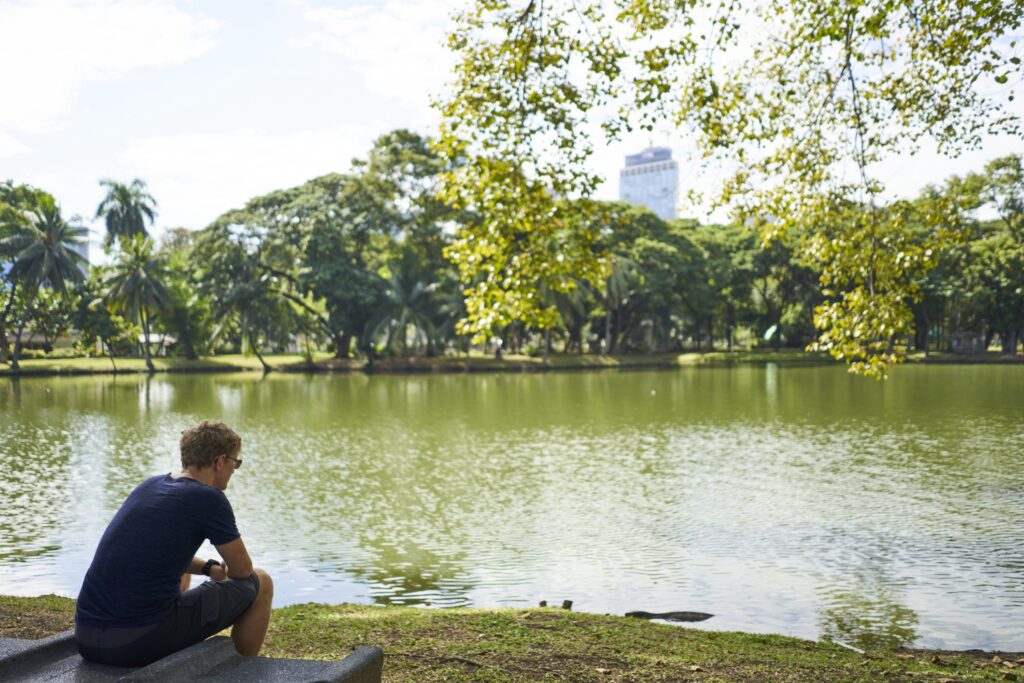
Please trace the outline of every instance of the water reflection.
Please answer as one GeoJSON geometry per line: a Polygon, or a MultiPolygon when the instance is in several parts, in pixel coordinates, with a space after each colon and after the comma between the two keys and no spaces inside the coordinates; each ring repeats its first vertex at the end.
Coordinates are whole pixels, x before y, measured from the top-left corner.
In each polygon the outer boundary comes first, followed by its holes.
{"type": "Polygon", "coordinates": [[[836,592],[823,596],[825,607],[819,620],[821,639],[844,642],[865,649],[889,649],[917,641],[919,618],[914,611],[894,600],[889,590],[883,586],[865,586],[867,593],[857,592],[836,592]]]}
{"type": "Polygon", "coordinates": [[[9,475],[0,494],[0,593],[75,592],[103,527],[133,486],[147,476],[176,469],[179,432],[204,417],[225,419],[241,432],[247,465],[228,491],[255,560],[276,574],[278,604],[309,600],[448,605],[527,605],[572,598],[580,609],[598,612],[697,610],[717,615],[700,627],[788,633],[864,644],[916,642],[927,646],[1019,648],[1024,629],[1014,616],[1024,605],[1024,569],[1015,540],[1024,508],[1024,476],[1014,459],[1024,425],[1012,409],[1024,368],[899,368],[885,385],[847,377],[840,368],[769,368],[529,375],[353,376],[260,375],[71,377],[0,382],[0,465],[9,475]]]}

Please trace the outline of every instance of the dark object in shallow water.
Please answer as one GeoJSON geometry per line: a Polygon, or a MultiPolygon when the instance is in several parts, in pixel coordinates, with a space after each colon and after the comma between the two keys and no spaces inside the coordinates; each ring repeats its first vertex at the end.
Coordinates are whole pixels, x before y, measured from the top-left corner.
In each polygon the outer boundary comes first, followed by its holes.
{"type": "Polygon", "coordinates": [[[627,612],[625,616],[647,619],[656,619],[685,622],[697,622],[706,620],[714,616],[708,613],[687,611],[678,611],[659,613],[653,613],[642,611],[627,612]]]}

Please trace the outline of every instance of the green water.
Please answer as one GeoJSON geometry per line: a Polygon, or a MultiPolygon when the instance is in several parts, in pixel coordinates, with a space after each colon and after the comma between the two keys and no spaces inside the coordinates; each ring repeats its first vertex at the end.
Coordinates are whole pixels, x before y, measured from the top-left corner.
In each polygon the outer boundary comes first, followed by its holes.
{"type": "Polygon", "coordinates": [[[903,643],[954,648],[1024,649],[1024,472],[1021,467],[1023,366],[900,367],[886,384],[847,376],[841,367],[765,368],[629,372],[408,376],[190,375],[22,379],[0,381],[0,594],[75,594],[104,525],[133,486],[148,475],[176,470],[179,432],[204,417],[224,419],[242,434],[244,465],[227,490],[254,561],[275,575],[275,604],[343,601],[433,605],[522,606],[573,599],[577,610],[596,612],[695,610],[717,615],[700,627],[835,638],[860,644],[903,643]]]}

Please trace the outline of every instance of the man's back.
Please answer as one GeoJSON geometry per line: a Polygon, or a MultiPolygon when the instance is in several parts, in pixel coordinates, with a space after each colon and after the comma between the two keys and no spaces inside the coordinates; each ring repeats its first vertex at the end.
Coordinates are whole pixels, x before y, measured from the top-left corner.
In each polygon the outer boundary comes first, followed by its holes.
{"type": "Polygon", "coordinates": [[[104,533],[85,579],[78,599],[76,622],[94,626],[127,627],[148,625],[159,621],[171,612],[179,595],[179,581],[203,540],[208,538],[216,546],[239,538],[231,506],[221,490],[186,477],[173,478],[169,475],[159,475],[146,480],[130,494],[104,533]]]}

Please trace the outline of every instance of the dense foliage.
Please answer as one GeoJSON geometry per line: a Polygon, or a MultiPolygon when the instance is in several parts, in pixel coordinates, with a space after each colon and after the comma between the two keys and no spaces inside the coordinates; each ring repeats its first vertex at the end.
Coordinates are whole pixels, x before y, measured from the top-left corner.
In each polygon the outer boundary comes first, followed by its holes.
{"type": "Polygon", "coordinates": [[[575,277],[589,278],[612,267],[611,254],[597,247],[581,204],[560,199],[590,197],[600,180],[587,164],[597,138],[674,121],[691,138],[707,164],[726,178],[716,199],[734,209],[739,221],[760,223],[764,239],[789,238],[801,260],[820,272],[823,298],[814,314],[818,346],[851,363],[852,370],[878,376],[904,356],[899,340],[912,330],[912,304],[920,300],[919,280],[936,264],[936,255],[968,237],[949,228],[959,224],[956,207],[940,204],[909,217],[915,206],[885,207],[877,163],[927,144],[947,153],[978,145],[987,133],[1017,133],[1020,122],[1003,107],[1012,90],[999,87],[1019,78],[1021,61],[1014,37],[1024,19],[1022,0],[840,0],[824,4],[814,0],[768,0],[752,3],[735,0],[476,0],[457,16],[448,42],[458,59],[451,88],[438,105],[442,116],[440,150],[463,163],[446,174],[446,192],[453,202],[478,212],[481,220],[467,227],[451,254],[468,286],[466,329],[485,337],[493,325],[515,320],[550,325],[552,308],[539,295],[544,290],[570,291],[575,277]]]}
{"type": "MultiPolygon", "coordinates": [[[[467,352],[474,337],[492,351],[545,354],[550,351],[619,353],[832,344],[844,352],[842,336],[833,333],[843,316],[823,331],[815,322],[836,300],[831,289],[849,254],[816,234],[786,233],[764,243],[761,223],[703,225],[694,220],[663,221],[648,210],[618,202],[563,200],[565,214],[585,218],[594,248],[607,255],[607,269],[574,274],[569,287],[542,286],[536,289],[544,315],[524,321],[497,309],[485,334],[463,325],[474,290],[459,280],[466,275],[458,253],[481,217],[443,201],[437,190],[451,167],[430,149],[429,141],[403,130],[379,137],[366,159],[356,160],[349,174],[333,174],[253,199],[200,230],[167,229],[158,246],[143,231],[113,233],[110,264],[86,269],[73,247],[85,230],[63,219],[53,198],[41,190],[8,182],[0,184],[0,353],[49,352],[60,335],[73,330],[78,352],[115,357],[159,351],[192,358],[221,351],[249,351],[261,358],[265,351],[331,349],[337,357],[467,352]]],[[[846,336],[886,340],[877,355],[904,350],[984,350],[997,341],[1005,353],[1016,353],[1024,330],[1024,166],[1019,156],[996,159],[984,169],[927,189],[917,198],[875,207],[895,229],[885,237],[905,254],[894,262],[906,284],[906,317],[865,319],[846,336]],[[937,232],[959,236],[940,251],[928,245],[937,232]],[[890,325],[892,334],[871,325],[890,325]]],[[[864,206],[854,204],[830,215],[829,234],[855,243],[864,206]]]]}

